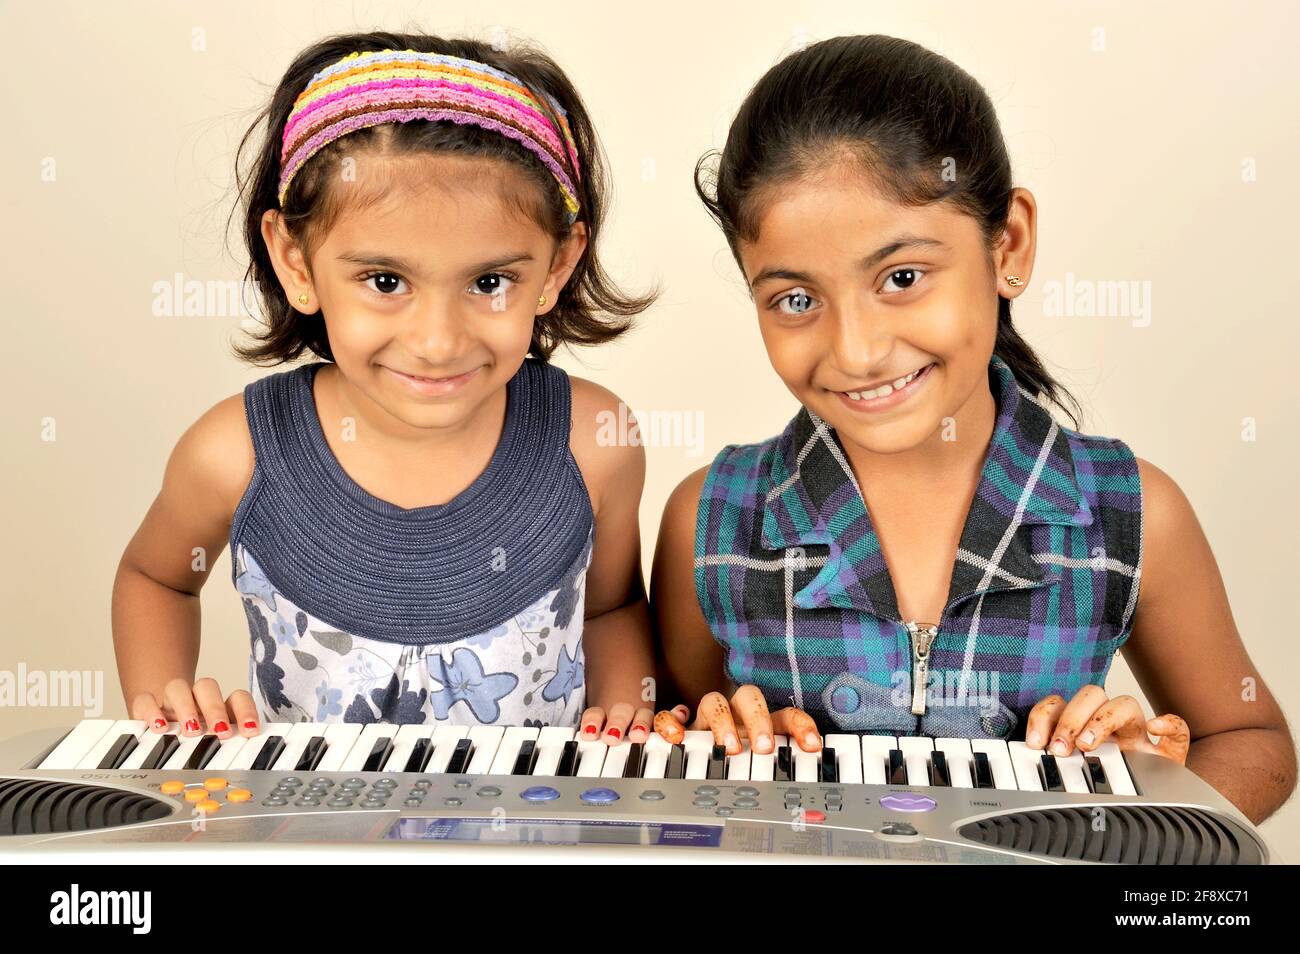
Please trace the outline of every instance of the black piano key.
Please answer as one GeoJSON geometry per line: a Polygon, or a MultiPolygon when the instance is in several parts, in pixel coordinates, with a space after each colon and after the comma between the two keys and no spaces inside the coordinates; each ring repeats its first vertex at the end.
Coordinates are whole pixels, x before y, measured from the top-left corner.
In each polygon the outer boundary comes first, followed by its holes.
{"type": "Polygon", "coordinates": [[[577,740],[570,740],[564,744],[555,774],[558,777],[572,777],[576,775],[579,762],[579,744],[577,740]]]}
{"type": "Polygon", "coordinates": [[[1100,758],[1096,756],[1086,755],[1084,760],[1087,771],[1085,775],[1091,790],[1095,794],[1113,794],[1109,781],[1100,758]]]}
{"type": "Polygon", "coordinates": [[[792,780],[792,759],[791,748],[787,745],[777,748],[774,770],[774,781],[783,782],[788,782],[792,780]]]}
{"type": "Polygon", "coordinates": [[[175,734],[168,734],[159,739],[153,750],[140,766],[141,770],[154,770],[161,769],[181,743],[175,734]]]}
{"type": "Polygon", "coordinates": [[[887,782],[892,785],[906,785],[908,781],[907,769],[903,754],[900,749],[890,749],[887,782]]]}
{"type": "Polygon", "coordinates": [[[204,768],[215,755],[220,746],[220,741],[216,735],[209,734],[203,736],[192,751],[183,768],[187,770],[199,770],[204,768]]]}
{"type": "Polygon", "coordinates": [[[638,779],[643,777],[644,764],[644,743],[630,743],[629,750],[622,777],[630,779],[638,779]]]}
{"type": "Polygon", "coordinates": [[[251,767],[251,771],[267,771],[271,769],[285,748],[285,739],[280,736],[274,735],[268,737],[255,759],[251,767]]]}
{"type": "Polygon", "coordinates": [[[458,740],[447,767],[447,774],[462,774],[468,766],[473,750],[471,741],[466,737],[458,740]]]}
{"type": "Polygon", "coordinates": [[[535,740],[529,739],[522,742],[512,769],[511,775],[531,775],[537,758],[536,745],[535,740]]]}
{"type": "Polygon", "coordinates": [[[822,755],[819,765],[818,781],[828,783],[839,783],[836,753],[833,748],[823,748],[822,755]]]}
{"type": "Polygon", "coordinates": [[[991,789],[995,787],[991,766],[987,753],[983,752],[973,752],[974,784],[976,789],[991,789]]]}
{"type": "Polygon", "coordinates": [[[361,771],[368,771],[379,772],[383,771],[387,761],[391,754],[394,743],[390,737],[384,737],[376,740],[373,748],[362,767],[361,771]]]}
{"type": "Polygon", "coordinates": [[[727,757],[725,745],[715,744],[711,749],[706,772],[706,780],[721,780],[726,778],[726,761],[727,757]]]}
{"type": "Polygon", "coordinates": [[[672,744],[665,770],[665,779],[685,779],[685,750],[683,744],[672,744]]]}
{"type": "Polygon", "coordinates": [[[410,772],[425,772],[434,750],[431,737],[421,737],[414,745],[403,771],[410,772]]]}
{"type": "Polygon", "coordinates": [[[295,767],[295,771],[314,771],[326,752],[327,748],[324,736],[315,736],[310,739],[304,749],[295,767]]]}
{"type": "Polygon", "coordinates": [[[1065,787],[1055,757],[1047,752],[1041,756],[1039,767],[1040,780],[1042,781],[1045,791],[1052,792],[1065,792],[1065,787]]]}
{"type": "Polygon", "coordinates": [[[936,787],[951,787],[950,774],[944,751],[934,750],[931,755],[929,762],[929,773],[930,785],[936,787]]]}
{"type": "Polygon", "coordinates": [[[136,736],[129,734],[122,734],[98,765],[97,769],[116,769],[139,746],[139,741],[136,736]]]}

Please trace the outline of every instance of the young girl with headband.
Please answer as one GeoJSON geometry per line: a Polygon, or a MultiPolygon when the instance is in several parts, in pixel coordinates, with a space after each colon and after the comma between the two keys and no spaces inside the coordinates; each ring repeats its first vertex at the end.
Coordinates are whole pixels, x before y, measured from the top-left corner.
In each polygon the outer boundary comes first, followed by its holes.
{"type": "MultiPolygon", "coordinates": [[[[994,107],[977,81],[946,59],[911,42],[884,36],[846,36],[811,45],[774,66],[751,90],[733,123],[713,175],[697,166],[697,190],[724,233],[751,292],[771,365],[803,407],[778,437],[756,444],[729,447],[679,486],[666,508],[652,577],[652,600],[666,679],[686,703],[700,700],[695,723],[735,754],[746,734],[757,753],[773,752],[773,733],[787,734],[806,751],[820,749],[819,730],[1016,739],[1059,755],[1091,751],[1106,740],[1187,763],[1258,822],[1284,802],[1295,782],[1295,752],[1283,715],[1241,644],[1213,555],[1187,500],[1172,479],[1120,442],[1060,425],[1046,405],[1068,398],[1012,324],[1010,303],[1028,286],[1036,243],[1036,199],[1013,181],[994,107]],[[1102,686],[1120,647],[1160,716],[1150,720],[1132,697],[1109,698],[1102,686]]],[[[655,717],[661,733],[678,742],[690,712],[684,705],[655,717]]]]}
{"type": "Polygon", "coordinates": [[[114,591],[114,636],[122,684],[132,715],[161,731],[176,720],[185,734],[254,735],[265,721],[580,725],[585,738],[647,738],[652,715],[640,700],[653,657],[639,564],[638,506],[645,465],[640,446],[601,446],[596,439],[598,414],[619,409],[618,397],[547,362],[557,346],[609,342],[652,300],[623,295],[606,276],[595,253],[606,201],[596,133],[574,87],[553,60],[534,50],[502,51],[476,41],[379,33],[328,38],[297,56],[262,115],[270,134],[249,176],[241,179],[251,277],[258,283],[268,327],[240,356],[259,364],[280,364],[307,353],[319,360],[265,377],[209,410],[182,436],[167,466],[161,492],[123,556],[114,591]],[[194,680],[199,647],[199,594],[212,560],[227,541],[250,632],[249,690],[224,695],[213,679],[194,680]]]}

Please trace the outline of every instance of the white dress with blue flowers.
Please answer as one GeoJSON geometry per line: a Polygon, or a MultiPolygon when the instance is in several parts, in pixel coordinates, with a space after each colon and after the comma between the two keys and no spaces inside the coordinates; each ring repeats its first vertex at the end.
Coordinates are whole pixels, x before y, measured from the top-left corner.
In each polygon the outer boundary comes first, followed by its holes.
{"type": "Polygon", "coordinates": [[[343,471],[324,437],[314,400],[313,381],[323,362],[264,377],[245,388],[245,405],[256,456],[253,478],[233,517],[230,538],[233,582],[243,602],[250,635],[249,685],[265,721],[576,725],[586,704],[582,637],[586,575],[595,531],[589,496],[569,447],[570,383],[562,370],[529,358],[509,383],[505,424],[493,460],[469,488],[448,504],[406,510],[368,494],[343,471]]]}

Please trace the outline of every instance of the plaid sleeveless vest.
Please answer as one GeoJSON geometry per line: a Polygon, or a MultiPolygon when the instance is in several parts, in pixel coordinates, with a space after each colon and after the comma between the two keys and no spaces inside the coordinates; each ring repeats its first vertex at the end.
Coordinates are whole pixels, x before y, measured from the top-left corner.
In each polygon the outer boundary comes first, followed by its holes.
{"type": "Polygon", "coordinates": [[[945,607],[936,632],[910,627],[901,617],[885,560],[857,483],[832,427],[803,407],[780,436],[762,443],[724,447],[709,467],[697,514],[694,571],[698,599],[715,638],[726,651],[726,671],[733,684],[756,684],[773,708],[793,705],[808,710],[824,731],[853,731],[899,735],[1023,739],[1027,712],[1043,697],[1057,692],[1068,700],[1083,684],[1103,684],[1112,659],[1131,631],[1141,569],[1141,489],[1135,456],[1121,440],[1082,434],[1060,425],[995,354],[988,377],[997,406],[995,428],[960,540],[945,607]]]}

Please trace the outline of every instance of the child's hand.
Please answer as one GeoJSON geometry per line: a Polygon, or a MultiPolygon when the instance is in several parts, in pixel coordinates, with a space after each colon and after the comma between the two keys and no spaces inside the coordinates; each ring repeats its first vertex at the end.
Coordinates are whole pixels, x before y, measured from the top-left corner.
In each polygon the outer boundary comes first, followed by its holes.
{"type": "Polygon", "coordinates": [[[149,722],[152,731],[158,734],[165,733],[169,721],[180,723],[182,736],[192,737],[202,734],[201,722],[209,732],[223,739],[233,736],[232,725],[237,727],[241,735],[250,737],[259,734],[256,704],[246,690],[236,690],[225,700],[216,681],[210,678],[201,678],[192,685],[186,680],[178,678],[167,683],[161,703],[152,693],[141,693],[131,703],[131,718],[149,722]]]}
{"type": "Polygon", "coordinates": [[[764,695],[755,685],[745,685],[738,689],[729,703],[720,692],[710,692],[701,699],[694,724],[688,726],[689,710],[684,704],[672,710],[659,712],[654,719],[655,731],[674,744],[682,742],[686,728],[712,731],[715,743],[725,746],[728,755],[737,755],[743,750],[739,738],[747,737],[752,740],[752,752],[768,755],[774,751],[774,734],[788,735],[803,751],[819,751],[823,745],[815,721],[803,710],[787,707],[770,714],[764,695]],[[733,711],[741,716],[742,727],[738,730],[733,717],[733,711]]]}
{"type": "Polygon", "coordinates": [[[603,740],[610,745],[618,744],[625,738],[632,742],[644,742],[649,736],[653,713],[648,707],[636,708],[626,703],[618,703],[611,707],[607,715],[604,709],[599,707],[590,707],[583,712],[579,725],[579,739],[594,740],[603,735],[603,740]]]}
{"type": "Polygon", "coordinates": [[[1046,748],[1054,755],[1069,756],[1076,745],[1084,752],[1091,752],[1104,741],[1113,740],[1122,750],[1150,752],[1185,765],[1190,742],[1190,729],[1181,717],[1169,713],[1147,721],[1140,705],[1131,695],[1109,699],[1103,689],[1095,685],[1085,685],[1068,704],[1058,695],[1048,696],[1035,705],[1029,715],[1026,728],[1026,746],[1043,749],[1049,737],[1052,743],[1046,748]],[[1156,744],[1150,742],[1148,734],[1160,737],[1156,744]]]}

